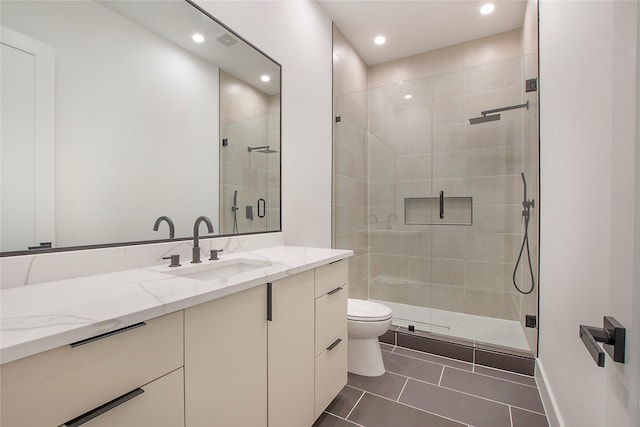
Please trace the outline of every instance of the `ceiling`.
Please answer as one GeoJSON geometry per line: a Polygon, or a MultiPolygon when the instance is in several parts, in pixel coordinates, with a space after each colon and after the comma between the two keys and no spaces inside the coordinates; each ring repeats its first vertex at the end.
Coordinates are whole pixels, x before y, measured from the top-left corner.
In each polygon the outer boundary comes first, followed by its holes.
{"type": "Polygon", "coordinates": [[[211,63],[268,95],[280,93],[280,66],[214,20],[205,15],[188,3],[173,1],[130,0],[126,1],[98,0],[103,6],[145,28],[153,33],[211,63]],[[191,37],[194,32],[204,35],[205,42],[201,44],[194,43],[191,37]],[[236,41],[227,47],[217,39],[224,36],[236,41]],[[271,80],[267,82],[259,81],[262,74],[270,75],[271,80]]]}
{"type": "Polygon", "coordinates": [[[522,27],[525,9],[526,0],[416,0],[411,1],[399,0],[316,0],[350,42],[368,65],[373,65],[455,44],[522,27]],[[480,15],[479,8],[489,1],[495,4],[495,11],[489,15],[480,15]],[[387,40],[384,45],[378,46],[373,43],[373,38],[382,34],[387,40]]]}

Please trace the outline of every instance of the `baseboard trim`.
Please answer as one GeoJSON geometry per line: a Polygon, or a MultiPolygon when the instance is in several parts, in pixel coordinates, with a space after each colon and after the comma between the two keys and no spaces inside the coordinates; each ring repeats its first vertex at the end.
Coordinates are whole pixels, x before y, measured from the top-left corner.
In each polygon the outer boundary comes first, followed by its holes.
{"type": "Polygon", "coordinates": [[[557,402],[552,391],[548,385],[547,376],[542,363],[539,357],[536,361],[536,371],[535,378],[542,401],[547,417],[549,427],[566,427],[559,410],[557,402]]]}
{"type": "Polygon", "coordinates": [[[509,371],[534,377],[535,367],[535,358],[532,352],[515,349],[458,338],[436,334],[428,332],[410,331],[402,327],[393,327],[380,337],[380,341],[389,344],[412,349],[480,365],[509,371]]]}

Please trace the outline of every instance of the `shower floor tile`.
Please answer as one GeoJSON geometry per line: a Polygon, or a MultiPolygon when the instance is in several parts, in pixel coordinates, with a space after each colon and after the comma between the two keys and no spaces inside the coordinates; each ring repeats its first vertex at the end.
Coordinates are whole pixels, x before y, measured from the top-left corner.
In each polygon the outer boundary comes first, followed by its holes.
{"type": "Polygon", "coordinates": [[[462,370],[457,367],[461,362],[448,363],[449,359],[399,347],[381,344],[387,372],[381,377],[365,377],[349,374],[348,384],[312,427],[346,427],[351,426],[372,427],[423,426],[462,427],[466,426],[483,427],[549,427],[535,382],[531,377],[465,363],[462,370]],[[439,372],[439,376],[433,374],[439,372]]]}
{"type": "Polygon", "coordinates": [[[524,350],[530,350],[529,346],[520,322],[454,312],[393,302],[372,300],[390,307],[393,311],[393,326],[407,327],[412,324],[420,331],[430,332],[492,344],[524,350]]]}

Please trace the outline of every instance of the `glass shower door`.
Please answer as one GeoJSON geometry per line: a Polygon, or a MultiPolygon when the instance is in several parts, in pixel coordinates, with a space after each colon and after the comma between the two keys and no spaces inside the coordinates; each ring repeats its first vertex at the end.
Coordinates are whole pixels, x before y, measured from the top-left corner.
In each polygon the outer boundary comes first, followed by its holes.
{"type": "Polygon", "coordinates": [[[369,179],[369,196],[368,212],[370,244],[370,267],[369,282],[370,298],[382,302],[393,309],[395,326],[412,327],[419,331],[433,331],[431,308],[432,302],[431,277],[431,225],[414,226],[408,223],[405,217],[405,202],[412,197],[431,197],[431,78],[423,78],[370,89],[369,94],[369,133],[368,137],[369,179]]]}

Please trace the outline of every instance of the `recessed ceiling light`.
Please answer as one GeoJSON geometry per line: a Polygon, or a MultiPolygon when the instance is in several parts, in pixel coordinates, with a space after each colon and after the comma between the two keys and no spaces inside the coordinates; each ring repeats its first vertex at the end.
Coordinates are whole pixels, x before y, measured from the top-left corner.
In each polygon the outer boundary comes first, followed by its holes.
{"type": "Polygon", "coordinates": [[[198,33],[196,33],[192,35],[192,40],[197,43],[203,43],[205,39],[203,35],[198,33]]]}
{"type": "Polygon", "coordinates": [[[267,75],[262,75],[261,77],[261,81],[265,82],[269,82],[270,81],[270,77],[267,75]]]}
{"type": "Polygon", "coordinates": [[[481,7],[480,12],[481,14],[485,15],[489,14],[493,12],[495,8],[495,5],[491,3],[487,3],[481,7]]]}
{"type": "Polygon", "coordinates": [[[410,94],[408,94],[404,96],[404,99],[408,99],[407,100],[412,98],[412,95],[410,94]]]}
{"type": "Polygon", "coordinates": [[[377,36],[376,38],[375,36],[374,43],[377,45],[381,45],[385,43],[386,42],[386,38],[383,36],[377,36]]]}

